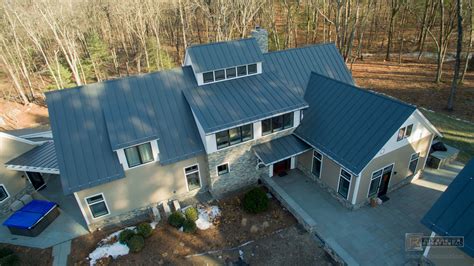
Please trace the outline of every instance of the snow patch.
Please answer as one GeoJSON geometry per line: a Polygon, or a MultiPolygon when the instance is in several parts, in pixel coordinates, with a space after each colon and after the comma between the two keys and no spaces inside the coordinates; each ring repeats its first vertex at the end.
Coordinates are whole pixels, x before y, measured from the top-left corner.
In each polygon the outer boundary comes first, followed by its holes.
{"type": "Polygon", "coordinates": [[[206,230],[210,228],[213,224],[213,220],[214,222],[221,214],[220,209],[216,206],[211,206],[207,207],[203,206],[198,206],[198,212],[199,214],[197,222],[196,220],[196,225],[198,229],[202,230],[206,230]]]}

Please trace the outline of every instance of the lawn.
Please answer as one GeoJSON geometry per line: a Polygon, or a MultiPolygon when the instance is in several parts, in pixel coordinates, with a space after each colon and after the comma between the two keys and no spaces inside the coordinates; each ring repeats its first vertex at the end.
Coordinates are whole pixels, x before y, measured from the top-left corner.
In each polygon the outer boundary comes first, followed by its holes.
{"type": "Polygon", "coordinates": [[[474,123],[469,122],[456,119],[444,114],[439,113],[421,109],[422,113],[431,121],[444,136],[443,141],[448,144],[461,150],[461,151],[458,157],[458,160],[464,163],[468,162],[474,155],[474,123]]]}

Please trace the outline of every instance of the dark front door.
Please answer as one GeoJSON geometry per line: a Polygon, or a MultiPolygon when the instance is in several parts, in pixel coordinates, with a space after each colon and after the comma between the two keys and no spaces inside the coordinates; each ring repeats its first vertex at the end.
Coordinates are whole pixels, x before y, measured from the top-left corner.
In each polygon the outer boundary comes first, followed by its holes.
{"type": "Polygon", "coordinates": [[[393,165],[389,167],[387,167],[385,168],[382,176],[378,194],[379,197],[385,195],[386,195],[387,191],[388,191],[388,187],[392,172],[393,166],[393,165]]]}
{"type": "Polygon", "coordinates": [[[287,159],[285,160],[284,160],[274,164],[273,167],[273,174],[274,176],[279,175],[289,170],[290,168],[291,163],[291,159],[287,159]]]}
{"type": "Polygon", "coordinates": [[[26,174],[29,180],[35,189],[36,190],[40,190],[45,187],[45,182],[41,174],[42,173],[32,172],[26,172],[26,174]]]}

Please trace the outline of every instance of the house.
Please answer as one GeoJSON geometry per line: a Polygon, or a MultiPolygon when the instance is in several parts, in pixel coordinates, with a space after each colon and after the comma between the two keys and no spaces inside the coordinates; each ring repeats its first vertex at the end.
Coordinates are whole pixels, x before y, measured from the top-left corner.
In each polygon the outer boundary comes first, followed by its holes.
{"type": "Polygon", "coordinates": [[[187,49],[183,66],[169,70],[123,78],[69,89],[48,92],[46,96],[63,192],[68,195],[73,194],[90,229],[127,220],[147,211],[149,207],[163,201],[190,197],[209,192],[216,198],[257,183],[261,175],[276,176],[294,169],[300,169],[323,186],[347,207],[356,208],[367,203],[369,198],[376,196],[384,197],[391,190],[419,176],[424,166],[431,141],[439,133],[415,107],[386,96],[356,87],[350,73],[334,44],[323,44],[268,53],[268,36],[265,30],[257,29],[252,32],[253,38],[191,46],[187,49]]]}
{"type": "Polygon", "coordinates": [[[474,197],[472,196],[474,192],[474,159],[471,159],[434,204],[421,220],[422,224],[428,227],[432,232],[431,237],[439,236],[444,237],[463,237],[463,246],[459,247],[443,247],[429,246],[425,248],[424,256],[430,261],[435,264],[441,265],[445,264],[460,265],[474,265],[474,197]]]}

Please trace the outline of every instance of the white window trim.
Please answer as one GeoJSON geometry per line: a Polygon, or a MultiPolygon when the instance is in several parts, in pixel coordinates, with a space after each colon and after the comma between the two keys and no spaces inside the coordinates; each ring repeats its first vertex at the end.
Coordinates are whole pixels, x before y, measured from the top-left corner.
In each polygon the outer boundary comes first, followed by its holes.
{"type": "Polygon", "coordinates": [[[291,113],[293,117],[293,123],[292,127],[282,129],[282,130],[271,132],[267,134],[264,135],[263,128],[263,126],[259,127],[261,128],[261,137],[265,137],[273,135],[277,133],[284,132],[295,128],[295,121],[294,116],[295,112],[303,109],[299,109],[297,110],[281,113],[280,114],[265,118],[260,120],[261,123],[265,120],[271,119],[275,117],[282,116],[286,114],[290,114],[291,113]]]}
{"type": "MultiPolygon", "coordinates": [[[[191,168],[189,167],[197,166],[197,170],[194,171],[187,174],[197,173],[195,172],[199,173],[198,174],[200,186],[199,188],[202,188],[202,181],[200,171],[199,163],[195,163],[197,164],[194,164],[184,167],[183,170],[186,186],[188,192],[190,192],[187,177],[186,168],[191,168]]],[[[197,189],[192,189],[195,190],[199,190],[197,189]]]]}
{"type": "Polygon", "coordinates": [[[261,62],[253,62],[255,63],[243,64],[245,65],[231,66],[226,68],[220,69],[210,70],[212,71],[201,72],[200,74],[202,77],[202,84],[200,85],[205,85],[212,84],[225,81],[241,78],[257,75],[262,73],[259,69],[259,64],[261,64],[261,62]],[[221,80],[216,81],[215,78],[215,72],[220,70],[224,70],[224,74],[225,78],[221,80]],[[226,69],[232,68],[234,67],[236,71],[236,77],[228,78],[227,77],[226,69]],[[213,74],[213,80],[215,81],[209,82],[204,82],[204,76],[203,78],[204,73],[209,73],[207,72],[212,72],[213,74]],[[248,74],[248,69],[248,65],[253,65],[253,64],[257,65],[257,72],[253,74],[248,74]],[[238,67],[243,67],[241,66],[246,66],[247,74],[239,76],[237,70],[238,67]]]}
{"type": "Polygon", "coordinates": [[[228,174],[232,171],[230,171],[230,166],[229,162],[225,162],[223,163],[222,163],[216,166],[216,170],[217,176],[220,176],[228,174]],[[223,166],[221,165],[227,165],[227,173],[220,175],[218,169],[219,166],[223,166]]]}
{"type": "Polygon", "coordinates": [[[407,125],[400,128],[399,129],[397,132],[397,142],[401,141],[405,139],[407,139],[412,136],[414,131],[415,131],[415,124],[413,123],[409,124],[407,124],[407,125]],[[398,139],[398,135],[400,131],[401,130],[404,129],[403,137],[400,139],[398,139]],[[410,135],[411,136],[407,136],[407,129],[410,125],[412,128],[410,135]]]}
{"type": "MultiPolygon", "coordinates": [[[[105,196],[103,192],[89,196],[85,197],[84,200],[88,208],[91,215],[91,218],[94,220],[100,219],[105,217],[111,214],[111,212],[107,202],[105,196]],[[90,207],[90,205],[87,201],[87,199],[97,196],[100,195],[101,195],[106,206],[108,213],[104,215],[98,217],[94,217],[94,216],[90,207]]],[[[94,204],[98,203],[96,202],[97,203],[92,203],[94,204]]]]}
{"type": "Polygon", "coordinates": [[[322,178],[322,174],[323,166],[324,155],[317,150],[313,148],[311,156],[312,157],[311,164],[311,171],[310,171],[313,177],[316,178],[320,179],[322,178]],[[319,154],[321,155],[321,159],[315,158],[321,162],[320,171],[320,176],[318,177],[315,176],[312,171],[313,170],[314,162],[314,157],[315,159],[314,153],[315,151],[319,154]]]}
{"type": "Polygon", "coordinates": [[[354,175],[353,175],[347,170],[341,167],[340,170],[339,178],[338,179],[337,192],[340,197],[344,197],[339,193],[339,187],[341,179],[342,178],[343,178],[347,181],[349,181],[349,186],[346,198],[344,199],[348,200],[350,193],[351,185],[354,175]],[[351,175],[351,176],[350,180],[348,180],[344,177],[342,175],[342,170],[343,170],[351,175]]]}
{"type": "MultiPolygon", "coordinates": [[[[408,162],[408,166],[407,170],[411,170],[409,168],[412,161],[415,161],[412,159],[413,155],[418,154],[417,158],[414,160],[418,160],[417,161],[415,168],[415,171],[413,172],[413,176],[417,174],[418,171],[417,170],[418,166],[421,153],[420,152],[416,152],[411,154],[408,162]]],[[[430,146],[431,148],[431,145],[430,146]]]]}
{"type": "Polygon", "coordinates": [[[3,187],[4,191],[6,192],[7,196],[6,198],[0,201],[0,203],[2,203],[6,201],[6,200],[10,198],[10,195],[4,184],[0,184],[0,187],[3,187]]]}
{"type": "Polygon", "coordinates": [[[116,152],[120,162],[125,170],[129,170],[133,169],[153,163],[159,161],[159,150],[157,142],[157,140],[151,140],[153,141],[148,141],[144,142],[134,145],[126,147],[122,149],[118,149],[116,152]],[[132,147],[139,146],[146,143],[150,143],[152,151],[153,159],[152,161],[142,164],[141,164],[131,167],[128,166],[128,162],[125,153],[125,149],[132,147]]]}
{"type": "MultiPolygon", "coordinates": [[[[251,122],[250,123],[244,124],[234,127],[226,129],[213,133],[214,137],[214,141],[216,145],[216,152],[224,150],[231,148],[236,147],[243,144],[257,139],[255,136],[255,130],[254,132],[255,124],[256,123],[251,122]],[[252,138],[248,140],[243,141],[235,144],[230,144],[229,142],[230,145],[226,147],[220,148],[217,147],[217,133],[224,131],[228,131],[235,128],[239,128],[246,125],[250,125],[251,123],[252,127],[252,138]]],[[[230,139],[230,134],[229,137],[230,139]]]]}
{"type": "Polygon", "coordinates": [[[370,184],[373,179],[373,174],[378,171],[382,171],[382,173],[378,186],[377,191],[375,195],[379,196],[378,195],[379,191],[384,169],[389,167],[392,166],[392,169],[390,178],[389,182],[387,186],[387,191],[390,186],[390,183],[392,179],[395,168],[395,163],[391,163],[383,167],[372,172],[371,177],[368,188],[367,193],[367,198],[369,198],[370,188],[370,184]]]}

